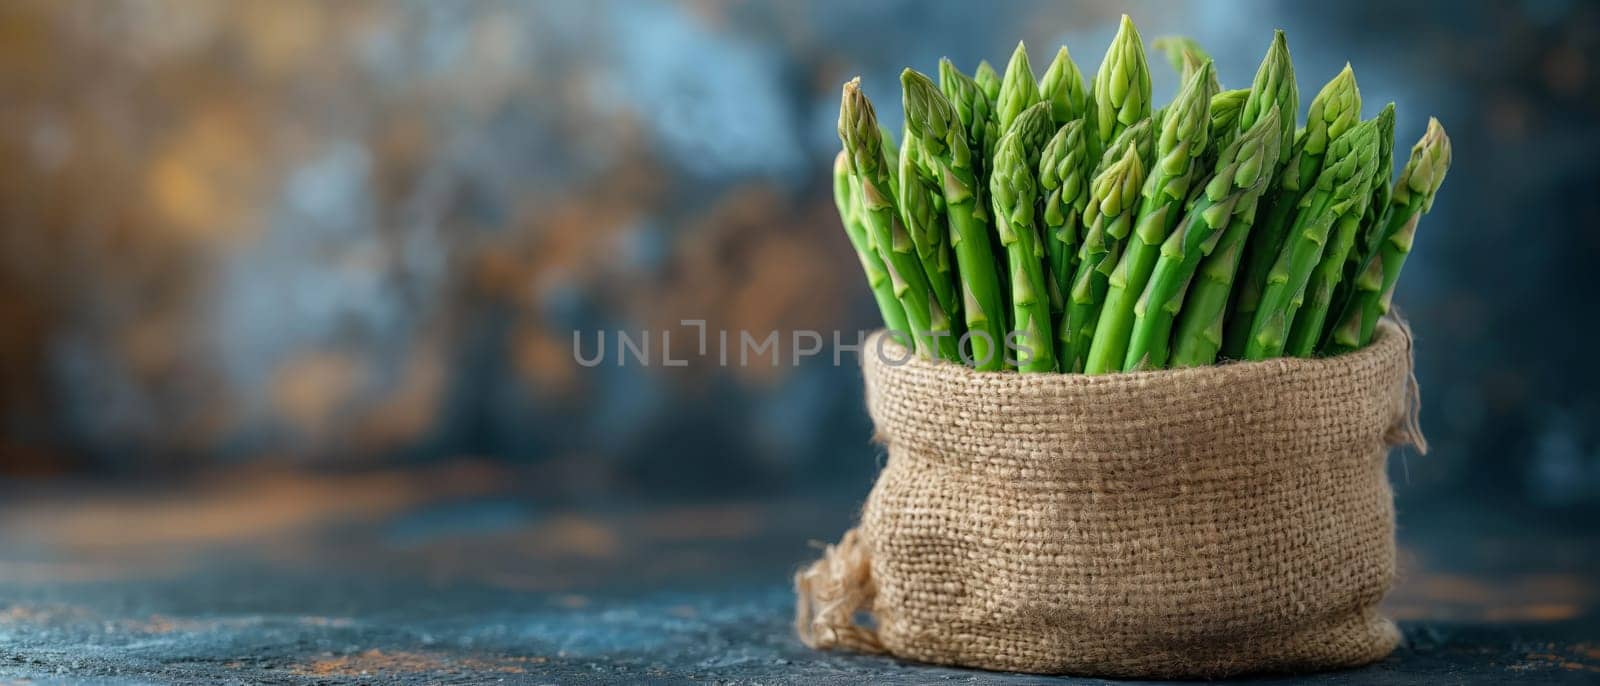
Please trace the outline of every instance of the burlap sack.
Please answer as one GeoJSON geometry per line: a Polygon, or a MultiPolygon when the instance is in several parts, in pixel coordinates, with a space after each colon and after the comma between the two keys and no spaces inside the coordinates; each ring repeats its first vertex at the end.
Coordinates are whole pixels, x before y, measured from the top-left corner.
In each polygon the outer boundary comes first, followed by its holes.
{"type": "Polygon", "coordinates": [[[797,577],[797,632],[812,647],[889,653],[907,659],[1001,670],[1123,677],[1212,677],[1249,672],[1310,670],[1361,665],[1384,658],[1398,642],[1397,627],[1375,609],[1394,579],[1394,519],[1385,463],[1389,446],[1407,442],[1426,450],[1416,425],[1409,331],[1385,321],[1373,345],[1330,360],[1283,359],[1183,370],[1097,376],[978,373],[956,365],[916,360],[897,366],[878,358],[875,339],[863,352],[869,410],[889,456],[856,528],[797,577]]]}

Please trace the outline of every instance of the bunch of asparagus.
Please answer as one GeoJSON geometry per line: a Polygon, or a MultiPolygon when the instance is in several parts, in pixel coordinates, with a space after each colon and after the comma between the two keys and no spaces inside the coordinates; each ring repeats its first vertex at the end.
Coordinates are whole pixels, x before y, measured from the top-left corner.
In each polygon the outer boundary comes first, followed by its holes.
{"type": "Polygon", "coordinates": [[[1420,219],[1430,208],[1452,159],[1449,138],[1433,118],[1393,184],[1394,104],[1365,121],[1354,74],[1348,65],[1316,94],[1301,125],[1299,96],[1284,33],[1277,31],[1249,89],[1223,90],[1209,56],[1190,38],[1156,40],[1181,78],[1181,89],[1168,105],[1153,109],[1145,46],[1127,16],[1089,85],[1064,46],[1037,80],[1020,42],[1002,76],[985,62],[969,78],[947,59],[939,64],[938,82],[910,68],[901,73],[905,125],[896,146],[855,79],[843,87],[834,188],[840,215],[888,328],[920,354],[992,371],[1098,373],[1206,365],[1219,361],[1337,354],[1366,346],[1389,305],[1420,219]]]}

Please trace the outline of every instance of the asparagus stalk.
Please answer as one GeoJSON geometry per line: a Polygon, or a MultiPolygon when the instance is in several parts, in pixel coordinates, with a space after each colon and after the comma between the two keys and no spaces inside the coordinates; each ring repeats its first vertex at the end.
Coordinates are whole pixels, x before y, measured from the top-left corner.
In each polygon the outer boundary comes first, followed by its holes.
{"type": "Polygon", "coordinates": [[[886,328],[894,331],[909,332],[903,309],[896,298],[883,262],[873,247],[862,219],[860,204],[857,195],[858,181],[850,169],[850,162],[847,153],[842,150],[836,157],[834,168],[834,197],[844,229],[858,257],[886,328]]]}
{"type": "Polygon", "coordinates": [[[1127,15],[1123,15],[1118,31],[1111,43],[1094,78],[1091,97],[1094,116],[1090,119],[1094,136],[1091,140],[1094,146],[1091,152],[1097,155],[1108,148],[1114,139],[1126,129],[1151,115],[1151,87],[1150,76],[1142,41],[1135,26],[1127,15]]]}
{"type": "Polygon", "coordinates": [[[1328,352],[1335,354],[1364,347],[1371,340],[1378,320],[1389,311],[1395,286],[1404,263],[1411,250],[1420,218],[1429,211],[1451,163],[1452,152],[1449,138],[1437,119],[1430,118],[1426,133],[1412,149],[1409,159],[1392,191],[1388,217],[1379,249],[1368,258],[1355,283],[1356,289],[1334,332],[1328,352]]]}
{"type": "Polygon", "coordinates": [[[981,87],[985,95],[991,102],[991,112],[998,101],[1002,80],[1000,75],[988,61],[981,60],[974,73],[974,79],[981,87]]]}
{"type": "Polygon", "coordinates": [[[1211,253],[1219,236],[1235,221],[1245,221],[1254,216],[1258,199],[1268,185],[1280,151],[1279,141],[1280,131],[1278,109],[1275,103],[1219,155],[1212,174],[1189,206],[1184,216],[1162,245],[1157,262],[1143,293],[1135,306],[1135,322],[1124,366],[1125,370],[1164,368],[1168,361],[1170,340],[1175,319],[1184,304],[1184,294],[1203,257],[1211,253]]]}
{"type": "Polygon", "coordinates": [[[1281,173],[1276,191],[1269,195],[1256,228],[1245,246],[1244,267],[1225,339],[1225,355],[1236,358],[1243,352],[1264,290],[1267,277],[1285,241],[1297,202],[1321,170],[1330,142],[1342,135],[1360,120],[1361,98],[1352,69],[1347,63],[1343,70],[1325,85],[1310,104],[1307,122],[1303,135],[1298,138],[1292,156],[1281,173]]]}
{"type": "MultiPolygon", "coordinates": [[[[988,192],[988,171],[998,142],[1005,132],[1005,128],[1000,124],[998,111],[1000,90],[1002,82],[1002,77],[987,60],[980,60],[973,77],[988,103],[987,111],[989,120],[987,129],[990,135],[985,138],[984,157],[981,167],[983,171],[981,191],[985,196],[988,192]]],[[[989,203],[985,202],[982,208],[986,214],[989,210],[989,203]]]]}
{"type": "Polygon", "coordinates": [[[1025,110],[1014,119],[1010,127],[1005,130],[1003,135],[1018,134],[1024,144],[1023,149],[1029,154],[1032,164],[1036,165],[1043,148],[1050,138],[1058,129],[1053,123],[1050,104],[1040,101],[1025,110]]]}
{"type": "Polygon", "coordinates": [[[939,83],[940,89],[954,110],[965,133],[966,145],[970,153],[972,173],[978,182],[973,191],[976,201],[971,215],[987,225],[987,161],[992,158],[993,149],[1001,134],[988,96],[977,82],[959,71],[948,58],[940,60],[939,83]]]}
{"type": "Polygon", "coordinates": [[[1190,285],[1177,320],[1173,338],[1170,365],[1175,368],[1210,365],[1215,362],[1222,345],[1223,334],[1222,327],[1227,314],[1229,299],[1243,250],[1242,244],[1252,228],[1255,216],[1237,216],[1220,235],[1211,253],[1201,261],[1196,278],[1190,285]]]}
{"type": "MultiPolygon", "coordinates": [[[[1287,46],[1285,32],[1277,30],[1267,53],[1259,67],[1246,100],[1242,107],[1236,128],[1240,133],[1249,128],[1275,104],[1279,111],[1279,146],[1277,164],[1281,166],[1289,160],[1297,124],[1299,99],[1292,62],[1287,46]]],[[[1269,170],[1269,181],[1276,173],[1277,166],[1269,170]]]]}
{"type": "Polygon", "coordinates": [[[1210,169],[1217,157],[1232,143],[1238,132],[1238,123],[1244,103],[1250,91],[1249,89],[1237,89],[1220,92],[1213,96],[1209,108],[1212,143],[1208,148],[1202,169],[1210,169]]]}
{"type": "Polygon", "coordinates": [[[1156,149],[1156,161],[1144,183],[1132,238],[1127,241],[1115,270],[1110,276],[1104,307],[1097,321],[1085,366],[1085,372],[1091,374],[1120,371],[1123,367],[1135,317],[1134,308],[1159,257],[1160,247],[1178,221],[1192,184],[1204,173],[1197,161],[1205,152],[1209,143],[1210,103],[1214,94],[1214,66],[1209,61],[1190,76],[1170,107],[1162,123],[1156,149]]]}
{"type": "Polygon", "coordinates": [[[1068,352],[1062,353],[1063,371],[1086,371],[1090,351],[1112,276],[1120,259],[1124,240],[1130,232],[1137,213],[1140,189],[1149,171],[1148,163],[1153,145],[1152,123],[1147,119],[1123,131],[1112,143],[1100,160],[1089,188],[1089,202],[1084,216],[1085,234],[1078,251],[1076,267],[1061,326],[1069,342],[1068,352]]]}
{"type": "Polygon", "coordinates": [[[1307,287],[1307,303],[1300,308],[1292,323],[1285,353],[1291,356],[1309,357],[1316,353],[1324,336],[1327,321],[1333,308],[1344,282],[1348,264],[1358,251],[1357,243],[1373,211],[1371,204],[1377,195],[1372,189],[1375,185],[1388,186],[1388,171],[1383,167],[1392,165],[1393,106],[1384,109],[1379,116],[1366,123],[1374,128],[1377,141],[1376,161],[1364,187],[1366,191],[1358,202],[1362,210],[1343,215],[1333,231],[1333,236],[1307,287]]]}
{"type": "Polygon", "coordinates": [[[896,195],[900,192],[899,175],[900,158],[899,157],[899,146],[895,143],[893,134],[887,127],[880,124],[878,128],[882,142],[882,149],[886,163],[886,172],[889,176],[891,184],[889,190],[896,195]]]}
{"type": "MultiPolygon", "coordinates": [[[[1031,172],[1037,169],[1040,153],[1055,129],[1052,125],[1051,112],[1049,105],[1043,102],[1037,102],[1017,116],[1009,128],[1004,131],[1002,137],[1016,132],[1023,145],[1023,149],[1029,156],[1026,161],[1031,172]]],[[[1007,301],[1007,311],[1014,311],[1009,300],[1014,288],[1010,280],[1015,272],[1002,268],[999,273],[1002,293],[1007,301]]],[[[994,230],[991,234],[993,241],[993,249],[996,254],[1004,254],[1007,250],[1001,239],[1001,233],[994,230]]],[[[1043,221],[1041,216],[1035,219],[1037,225],[1042,225],[1043,221]]],[[[1014,326],[1007,331],[1016,331],[1014,326]]]]}
{"type": "Polygon", "coordinates": [[[1039,82],[1039,91],[1042,100],[1051,104],[1052,121],[1059,127],[1084,116],[1088,109],[1088,96],[1080,70],[1070,56],[1066,46],[1061,46],[1039,82]]]}
{"type": "MultiPolygon", "coordinates": [[[[1336,290],[1330,314],[1335,317],[1342,312],[1352,295],[1356,278],[1367,257],[1376,252],[1383,237],[1383,225],[1387,218],[1392,186],[1395,115],[1395,105],[1391,102],[1378,114],[1379,130],[1378,166],[1371,183],[1371,200],[1362,216],[1355,245],[1346,258],[1341,279],[1336,290]]],[[[1324,348],[1331,339],[1332,329],[1339,323],[1331,318],[1322,337],[1324,348]]]]}
{"type": "Polygon", "coordinates": [[[1214,363],[1223,343],[1223,326],[1228,313],[1228,304],[1244,249],[1257,216],[1253,213],[1235,218],[1220,235],[1211,253],[1201,261],[1197,279],[1189,286],[1177,323],[1172,345],[1171,367],[1203,366],[1214,363]]]}
{"type": "Polygon", "coordinates": [[[893,186],[884,151],[883,138],[871,103],[860,90],[860,81],[859,76],[844,85],[838,131],[849,156],[852,170],[860,182],[859,198],[865,223],[874,246],[887,269],[896,298],[900,301],[918,351],[926,357],[959,360],[955,339],[950,335],[951,325],[947,314],[938,304],[908,231],[901,223],[891,191],[893,186]]]}
{"type": "Polygon", "coordinates": [[[1055,372],[1056,363],[1050,331],[1051,321],[1043,265],[1044,250],[1037,230],[1035,206],[1037,187],[1034,177],[1039,152],[1036,145],[1030,145],[1026,130],[1014,129],[1003,137],[997,149],[991,180],[991,195],[998,233],[1007,253],[1007,260],[1011,274],[1012,334],[1018,336],[1018,368],[1022,373],[1055,372]]]}
{"type": "Polygon", "coordinates": [[[998,93],[996,110],[1000,131],[1009,131],[1011,125],[1021,113],[1041,100],[1040,93],[1033,74],[1024,43],[1019,41],[1008,63],[998,93]]]}
{"type": "Polygon", "coordinates": [[[1063,125],[1046,145],[1041,154],[1039,177],[1041,191],[1044,195],[1042,214],[1052,312],[1056,327],[1058,358],[1066,359],[1071,339],[1069,327],[1063,326],[1066,298],[1070,291],[1083,224],[1082,219],[1088,203],[1087,174],[1088,143],[1084,120],[1080,118],[1063,125]]]}
{"type": "Polygon", "coordinates": [[[950,263],[950,231],[947,225],[939,179],[922,158],[922,145],[915,130],[911,129],[908,125],[902,139],[896,197],[902,220],[910,236],[938,304],[945,313],[954,315],[960,307],[950,263]]]}
{"type": "MultiPolygon", "coordinates": [[[[1333,229],[1328,243],[1305,288],[1304,303],[1300,305],[1292,321],[1284,350],[1286,355],[1294,357],[1309,357],[1314,354],[1326,321],[1335,290],[1343,275],[1343,265],[1356,240],[1362,213],[1370,202],[1370,193],[1363,193],[1351,210],[1340,217],[1333,229]]],[[[1364,191],[1370,188],[1371,178],[1362,183],[1364,191]]]]}
{"type": "Polygon", "coordinates": [[[1368,187],[1377,163],[1377,126],[1375,120],[1361,123],[1333,141],[1328,147],[1322,171],[1297,204],[1296,215],[1277,258],[1267,276],[1258,307],[1255,311],[1244,353],[1245,359],[1257,360],[1280,356],[1284,353],[1289,332],[1304,297],[1306,287],[1326,248],[1332,229],[1347,215],[1353,215],[1358,220],[1368,199],[1368,187]]]}
{"type": "Polygon", "coordinates": [[[1363,251],[1359,258],[1372,253],[1381,237],[1377,235],[1389,209],[1392,193],[1394,137],[1396,123],[1394,102],[1389,102],[1380,112],[1377,118],[1379,125],[1379,150],[1378,167],[1372,183],[1372,201],[1362,218],[1363,238],[1363,251]]]}
{"type": "MultiPolygon", "coordinates": [[[[967,137],[968,129],[955,106],[941,94],[927,77],[907,68],[901,77],[907,126],[921,146],[922,161],[939,181],[938,187],[944,199],[950,233],[949,242],[954,249],[961,287],[963,313],[971,347],[971,359],[978,370],[993,371],[1003,368],[1006,313],[995,267],[996,263],[989,236],[987,215],[981,214],[976,171],[976,157],[967,137]]],[[[958,90],[967,95],[976,94],[975,86],[969,90],[964,85],[958,90]]],[[[970,107],[976,102],[987,102],[980,97],[967,101],[970,107]]],[[[948,84],[958,79],[946,78],[948,84]]]]}

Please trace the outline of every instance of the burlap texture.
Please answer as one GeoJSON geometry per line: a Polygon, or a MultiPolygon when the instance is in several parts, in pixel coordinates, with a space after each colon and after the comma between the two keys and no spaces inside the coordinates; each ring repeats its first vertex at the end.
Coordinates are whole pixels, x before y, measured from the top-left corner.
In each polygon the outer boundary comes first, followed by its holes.
{"type": "Polygon", "coordinates": [[[1395,625],[1375,609],[1394,579],[1394,517],[1385,463],[1389,445],[1409,442],[1425,449],[1416,427],[1409,331],[1386,321],[1372,346],[1331,360],[1282,359],[1193,369],[1099,376],[978,373],[956,365],[915,360],[896,366],[878,358],[874,339],[863,352],[869,410],[889,456],[856,528],[797,577],[797,629],[808,646],[888,653],[913,660],[1002,670],[1122,677],[1212,677],[1251,672],[1302,671],[1367,664],[1388,655],[1399,639],[1395,625]]]}

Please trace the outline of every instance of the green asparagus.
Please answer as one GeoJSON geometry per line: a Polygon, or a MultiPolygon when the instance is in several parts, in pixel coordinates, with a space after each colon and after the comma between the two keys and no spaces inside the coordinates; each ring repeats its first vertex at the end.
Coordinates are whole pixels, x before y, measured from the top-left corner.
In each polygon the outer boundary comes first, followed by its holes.
{"type": "Polygon", "coordinates": [[[1051,331],[1051,320],[1043,266],[1044,250],[1037,231],[1035,207],[1037,187],[1034,177],[1039,153],[1031,148],[1024,130],[1013,130],[1004,136],[997,149],[991,180],[991,199],[1001,242],[1005,247],[1011,276],[1012,327],[1008,337],[1015,336],[1018,350],[1018,369],[1024,373],[1056,371],[1051,331]]]}
{"type": "Polygon", "coordinates": [[[1057,324],[1056,328],[1058,357],[1064,359],[1070,343],[1070,327],[1063,326],[1066,298],[1070,292],[1083,225],[1082,219],[1089,200],[1087,185],[1087,169],[1088,145],[1084,119],[1079,118],[1063,125],[1046,145],[1041,154],[1039,177],[1043,209],[1042,213],[1052,314],[1057,324]]]}
{"type": "Polygon", "coordinates": [[[1428,211],[1450,162],[1450,140],[1435,120],[1392,186],[1394,105],[1361,122],[1361,94],[1348,64],[1313,97],[1302,129],[1295,75],[1283,31],[1276,32],[1249,88],[1221,92],[1216,67],[1195,40],[1168,36],[1153,43],[1182,78],[1173,101],[1152,111],[1150,67],[1137,29],[1125,15],[1098,69],[1088,81],[1063,46],[1036,80],[1025,46],[1018,42],[1002,75],[982,61],[970,78],[941,58],[937,81],[908,68],[901,75],[904,129],[884,131],[856,79],[844,87],[838,131],[845,148],[834,164],[834,202],[887,328],[905,333],[919,355],[993,371],[1102,373],[1206,365],[1218,360],[1339,354],[1367,345],[1390,302],[1421,216],[1428,211]]]}
{"type": "Polygon", "coordinates": [[[1305,129],[1297,141],[1292,155],[1279,176],[1277,189],[1268,195],[1255,228],[1245,246],[1243,272],[1225,337],[1224,354],[1235,359],[1243,353],[1266,283],[1267,275],[1283,246],[1294,212],[1301,197],[1320,172],[1331,141],[1338,138],[1360,120],[1361,99],[1352,69],[1347,63],[1343,70],[1325,85],[1311,103],[1305,129]]]}
{"type": "Polygon", "coordinates": [[[977,201],[972,212],[973,216],[987,224],[987,203],[984,199],[987,192],[987,161],[992,158],[993,148],[998,141],[1001,132],[993,113],[990,99],[978,83],[958,70],[950,59],[940,59],[939,88],[954,109],[966,135],[966,143],[971,155],[971,168],[978,183],[973,190],[977,201]]]}
{"type": "Polygon", "coordinates": [[[1120,259],[1124,242],[1136,217],[1139,193],[1149,169],[1148,162],[1153,144],[1152,123],[1147,119],[1123,131],[1103,154],[1089,188],[1089,201],[1084,216],[1085,235],[1078,250],[1073,281],[1066,298],[1065,315],[1061,325],[1069,346],[1062,354],[1062,371],[1085,371],[1098,320],[1108,292],[1110,279],[1120,259]]]}
{"type": "Polygon", "coordinates": [[[896,199],[901,219],[909,234],[939,306],[946,314],[958,313],[959,305],[951,272],[949,249],[949,231],[942,206],[942,196],[937,204],[934,196],[940,192],[937,176],[924,171],[920,145],[914,132],[908,129],[903,137],[899,160],[899,171],[894,180],[897,184],[896,199]]]}
{"type": "Polygon", "coordinates": [[[987,60],[981,60],[974,73],[974,79],[980,86],[990,102],[992,111],[998,99],[1002,81],[1000,75],[987,60]]]}
{"type": "Polygon", "coordinates": [[[884,153],[883,140],[872,105],[860,90],[860,81],[857,77],[843,87],[838,131],[850,158],[852,171],[860,182],[859,198],[863,217],[874,246],[888,271],[896,298],[900,301],[919,353],[926,357],[960,360],[948,315],[939,306],[908,231],[900,221],[891,189],[893,185],[884,153]]]}
{"type": "Polygon", "coordinates": [[[851,171],[848,154],[842,150],[836,157],[834,168],[834,198],[845,232],[857,254],[869,286],[873,294],[886,328],[908,334],[909,330],[902,307],[896,298],[885,266],[873,247],[862,219],[860,204],[857,198],[859,183],[851,171]]]}
{"type": "Polygon", "coordinates": [[[1084,116],[1088,109],[1088,95],[1081,72],[1070,56],[1066,47],[1062,45],[1040,80],[1039,91],[1042,99],[1051,104],[1052,118],[1055,125],[1059,127],[1084,116]]]}
{"type": "MultiPolygon", "coordinates": [[[[1299,97],[1292,62],[1287,46],[1286,36],[1282,30],[1277,30],[1267,53],[1259,67],[1240,114],[1236,128],[1240,133],[1249,128],[1275,104],[1279,112],[1279,137],[1278,166],[1286,163],[1290,156],[1298,118],[1299,97]]],[[[1273,167],[1270,177],[1275,176],[1277,167],[1273,167]]]]}
{"type": "Polygon", "coordinates": [[[1236,221],[1249,221],[1277,163],[1280,131],[1278,109],[1275,103],[1219,155],[1213,171],[1200,192],[1189,204],[1185,215],[1163,244],[1154,270],[1135,308],[1135,322],[1123,370],[1159,369],[1167,366],[1175,319],[1184,303],[1185,291],[1204,257],[1211,253],[1219,237],[1236,221]]]}
{"type": "Polygon", "coordinates": [[[1210,137],[1210,103],[1214,95],[1214,67],[1209,61],[1188,78],[1183,88],[1170,106],[1161,126],[1154,164],[1142,189],[1135,227],[1109,280],[1109,288],[1103,309],[1097,321],[1084,372],[1092,374],[1119,371],[1123,368],[1135,318],[1134,309],[1159,256],[1160,247],[1176,224],[1192,186],[1204,170],[1196,163],[1206,152],[1210,137]]]}
{"type": "Polygon", "coordinates": [[[987,218],[981,214],[973,151],[956,108],[938,91],[926,76],[907,68],[901,76],[907,125],[921,145],[923,162],[933,171],[944,200],[950,229],[949,242],[954,249],[962,294],[962,310],[971,346],[970,358],[977,370],[990,371],[1002,369],[1004,333],[1007,316],[995,268],[996,260],[991,248],[987,218]]]}
{"type": "Polygon", "coordinates": [[[1267,276],[1258,307],[1255,311],[1244,353],[1244,359],[1256,360],[1279,356],[1284,353],[1290,328],[1304,297],[1306,287],[1330,239],[1330,231],[1348,215],[1358,221],[1368,201],[1368,187],[1377,164],[1377,126],[1375,120],[1361,123],[1334,140],[1328,147],[1322,171],[1297,204],[1294,221],[1267,276]]]}
{"type": "Polygon", "coordinates": [[[1426,133],[1412,149],[1409,159],[1393,189],[1380,248],[1367,259],[1355,282],[1356,292],[1345,307],[1331,341],[1328,352],[1336,354],[1365,346],[1371,340],[1379,318],[1388,313],[1398,277],[1411,250],[1420,218],[1429,211],[1451,163],[1452,153],[1450,139],[1437,120],[1430,117],[1426,133]]]}
{"type": "MultiPolygon", "coordinates": [[[[1304,289],[1305,294],[1293,318],[1283,354],[1298,357],[1310,357],[1315,353],[1327,318],[1335,290],[1343,276],[1343,265],[1356,240],[1362,213],[1370,202],[1370,194],[1364,194],[1356,203],[1360,208],[1341,215],[1331,232],[1328,242],[1304,289]]],[[[1363,185],[1364,189],[1372,184],[1369,178],[1363,185]]]]}
{"type": "MultiPolygon", "coordinates": [[[[1375,253],[1382,238],[1383,225],[1386,220],[1392,191],[1394,134],[1395,124],[1395,105],[1391,102],[1384,107],[1377,117],[1379,124],[1379,141],[1378,166],[1371,183],[1371,200],[1362,216],[1355,245],[1346,258],[1342,276],[1335,293],[1330,315],[1339,315],[1354,293],[1354,282],[1367,257],[1375,253]]],[[[1336,322],[1331,316],[1323,334],[1323,347],[1327,345],[1336,322]]]]}
{"type": "Polygon", "coordinates": [[[1091,99],[1094,115],[1090,120],[1093,136],[1091,153],[1097,155],[1108,148],[1114,139],[1123,131],[1151,115],[1151,88],[1150,75],[1141,37],[1129,17],[1123,14],[1117,33],[1111,43],[1093,80],[1091,99]]]}
{"type": "MultiPolygon", "coordinates": [[[[1216,157],[1230,145],[1238,132],[1238,122],[1246,99],[1249,94],[1250,89],[1236,89],[1219,92],[1212,97],[1209,110],[1212,141],[1204,161],[1214,163],[1216,157]]],[[[1209,169],[1209,165],[1202,168],[1209,169]]]]}
{"type": "Polygon", "coordinates": [[[1024,43],[1019,42],[1008,63],[998,92],[996,110],[999,127],[1002,132],[1009,132],[1010,126],[1023,111],[1041,101],[1040,93],[1033,74],[1024,43]]]}

